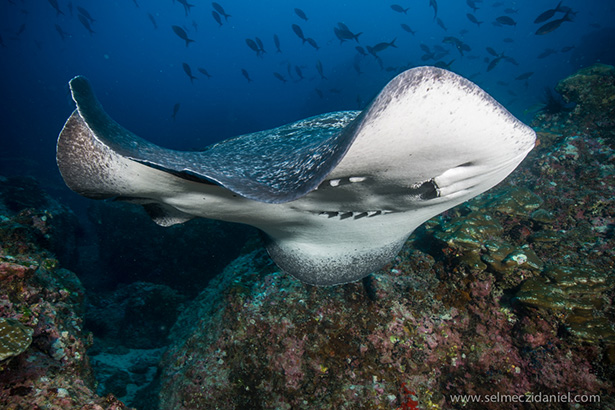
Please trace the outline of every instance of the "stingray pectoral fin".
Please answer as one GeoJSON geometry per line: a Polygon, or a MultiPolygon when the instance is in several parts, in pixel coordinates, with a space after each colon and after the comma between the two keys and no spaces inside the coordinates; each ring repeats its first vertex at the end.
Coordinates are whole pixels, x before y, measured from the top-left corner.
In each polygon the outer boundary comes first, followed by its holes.
{"type": "Polygon", "coordinates": [[[358,114],[357,112],[340,112],[321,115],[269,130],[244,135],[226,140],[208,147],[202,151],[177,151],[158,146],[137,136],[114,121],[105,111],[96,97],[88,80],[80,75],[69,82],[73,98],[77,106],[78,115],[94,139],[116,155],[184,178],[222,186],[241,196],[262,202],[273,203],[289,202],[303,196],[317,187],[331,170],[338,164],[352,143],[355,136],[352,125],[347,127],[358,114]]]}
{"type": "Polygon", "coordinates": [[[120,155],[99,140],[78,111],[75,110],[64,125],[57,142],[56,160],[63,179],[70,189],[88,198],[99,199],[115,198],[142,205],[155,222],[160,225],[165,226],[186,222],[194,217],[156,200],[160,192],[182,192],[190,182],[166,172],[135,162],[120,155]]]}
{"type": "Polygon", "coordinates": [[[67,186],[74,191],[86,197],[97,199],[111,198],[120,195],[132,195],[130,176],[128,171],[132,164],[96,139],[93,132],[88,126],[78,110],[75,110],[66,122],[57,140],[56,159],[60,172],[67,186]]]}

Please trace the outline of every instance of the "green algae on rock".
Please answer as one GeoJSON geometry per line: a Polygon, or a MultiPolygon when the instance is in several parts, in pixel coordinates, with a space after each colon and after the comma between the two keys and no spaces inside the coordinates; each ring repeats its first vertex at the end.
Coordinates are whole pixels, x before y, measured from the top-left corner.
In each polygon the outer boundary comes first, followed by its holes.
{"type": "Polygon", "coordinates": [[[483,200],[469,203],[469,206],[474,209],[486,209],[492,212],[499,212],[511,216],[526,216],[533,211],[538,209],[543,203],[542,198],[524,187],[512,187],[508,189],[500,192],[493,192],[486,195],[482,196],[483,200]]]}
{"type": "Polygon", "coordinates": [[[572,113],[573,117],[582,117],[584,121],[591,121],[598,129],[607,130],[611,132],[615,132],[615,67],[603,64],[596,64],[580,70],[576,73],[559,82],[556,87],[556,91],[560,93],[566,102],[573,102],[577,104],[572,113]]]}
{"type": "Polygon", "coordinates": [[[429,224],[428,231],[432,230],[435,238],[446,243],[458,252],[458,261],[472,269],[483,270],[490,268],[494,272],[500,274],[510,274],[517,268],[541,271],[543,267],[543,263],[530,246],[526,244],[519,246],[501,238],[511,235],[511,230],[522,226],[518,220],[525,219],[529,220],[537,211],[544,201],[537,195],[524,187],[512,187],[482,195],[465,205],[472,211],[465,215],[457,216],[448,221],[440,219],[440,224],[429,224]],[[506,225],[506,220],[514,220],[514,222],[506,225]]]}
{"type": "Polygon", "coordinates": [[[531,278],[524,282],[516,296],[517,300],[526,305],[565,313],[564,322],[571,333],[581,339],[595,342],[604,341],[615,344],[615,330],[609,319],[604,315],[605,303],[605,293],[614,286],[608,282],[607,275],[590,267],[555,266],[545,270],[544,275],[531,278]]]}
{"type": "Polygon", "coordinates": [[[0,362],[23,353],[30,345],[32,341],[33,330],[25,326],[15,319],[9,318],[0,318],[0,362]]]}

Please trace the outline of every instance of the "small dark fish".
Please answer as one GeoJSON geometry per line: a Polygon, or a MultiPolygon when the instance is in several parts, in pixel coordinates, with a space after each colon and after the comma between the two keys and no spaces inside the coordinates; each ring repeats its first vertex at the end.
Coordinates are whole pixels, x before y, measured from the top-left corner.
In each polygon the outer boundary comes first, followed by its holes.
{"type": "Polygon", "coordinates": [[[467,5],[475,12],[479,9],[478,8],[475,3],[475,0],[466,0],[467,5]]]}
{"type": "Polygon", "coordinates": [[[276,48],[276,53],[280,53],[282,52],[280,48],[280,41],[277,35],[278,34],[273,34],[274,44],[276,48]]]}
{"type": "Polygon", "coordinates": [[[407,24],[403,23],[402,22],[401,26],[403,30],[407,32],[412,34],[413,35],[415,34],[415,30],[414,32],[407,24]]]}
{"type": "Polygon", "coordinates": [[[519,10],[511,8],[506,8],[504,11],[505,13],[510,14],[517,14],[519,10]]]}
{"type": "Polygon", "coordinates": [[[547,10],[539,15],[534,21],[535,24],[538,24],[548,20],[554,16],[556,12],[561,11],[560,7],[562,2],[561,0],[556,7],[555,9],[551,9],[547,10]]]}
{"type": "Polygon", "coordinates": [[[57,14],[58,17],[60,14],[64,15],[64,14],[60,9],[57,0],[48,0],[48,1],[52,7],[56,10],[57,14]]]}
{"type": "Polygon", "coordinates": [[[95,21],[91,16],[89,12],[85,9],[79,6],[76,7],[80,15],[81,15],[88,19],[90,23],[94,23],[95,21]]]}
{"type": "Polygon", "coordinates": [[[139,3],[138,5],[137,0],[133,0],[134,3],[137,8],[140,8],[139,3]]]}
{"type": "Polygon", "coordinates": [[[330,88],[329,91],[330,92],[334,94],[340,94],[342,91],[342,89],[338,88],[330,88]]]}
{"type": "Polygon", "coordinates": [[[304,79],[302,72],[299,66],[295,66],[295,71],[300,80],[304,79]]]}
{"type": "Polygon", "coordinates": [[[535,72],[526,72],[516,77],[515,80],[520,80],[520,81],[529,79],[534,73],[535,72]]]}
{"type": "Polygon", "coordinates": [[[308,21],[308,19],[305,13],[301,9],[297,8],[295,8],[294,11],[297,16],[305,21],[308,21]]]}
{"type": "Polygon", "coordinates": [[[507,56],[503,56],[504,60],[514,65],[518,66],[519,64],[514,58],[507,56]]]}
{"type": "Polygon", "coordinates": [[[358,52],[359,54],[363,56],[367,56],[367,54],[363,48],[364,47],[358,46],[355,47],[355,48],[358,52]]]}
{"type": "Polygon", "coordinates": [[[188,38],[188,36],[184,29],[178,26],[174,25],[173,24],[172,28],[176,35],[182,39],[186,42],[186,47],[188,47],[189,43],[194,42],[194,40],[188,38]]]}
{"type": "Polygon", "coordinates": [[[452,63],[456,60],[454,59],[447,63],[443,61],[438,61],[435,63],[434,64],[435,67],[437,67],[450,70],[452,63]]]}
{"type": "Polygon", "coordinates": [[[490,54],[495,57],[499,57],[499,55],[494,49],[490,47],[486,47],[486,51],[490,54]]]}
{"type": "Polygon", "coordinates": [[[73,16],[73,6],[72,2],[69,2],[67,5],[68,8],[70,13],[71,17],[73,16]]]}
{"type": "Polygon", "coordinates": [[[495,58],[488,64],[487,70],[488,72],[495,68],[498,63],[500,62],[503,57],[504,56],[500,56],[495,58]]]}
{"type": "Polygon", "coordinates": [[[564,47],[560,50],[562,53],[571,51],[571,50],[575,48],[575,46],[566,46],[564,47]]]}
{"type": "Polygon", "coordinates": [[[255,41],[258,46],[260,53],[263,54],[267,52],[264,50],[264,46],[261,40],[257,37],[255,37],[255,41]]]}
{"type": "Polygon", "coordinates": [[[354,39],[357,42],[359,42],[358,38],[362,33],[362,32],[355,34],[349,30],[349,29],[344,23],[338,22],[338,26],[334,28],[334,31],[336,35],[341,41],[354,39]]]}
{"type": "Polygon", "coordinates": [[[180,106],[180,103],[176,103],[173,108],[173,113],[171,117],[172,117],[174,121],[176,119],[176,115],[179,110],[180,106]]]}
{"type": "Polygon", "coordinates": [[[517,24],[515,20],[508,16],[500,16],[496,18],[496,20],[497,22],[503,25],[515,26],[517,24]]]}
{"type": "Polygon", "coordinates": [[[350,32],[350,28],[349,30],[348,26],[341,22],[338,22],[337,25],[341,30],[345,31],[350,32]]]}
{"type": "Polygon", "coordinates": [[[260,56],[260,50],[258,46],[254,40],[250,39],[246,39],[245,41],[249,48],[256,52],[257,57],[260,56]]]}
{"type": "Polygon", "coordinates": [[[150,20],[154,26],[155,29],[159,28],[158,27],[156,21],[154,17],[151,13],[148,13],[148,16],[150,20]]]}
{"type": "Polygon", "coordinates": [[[437,18],[436,21],[439,26],[446,31],[447,31],[447,27],[444,25],[443,21],[439,18],[437,18]]]}
{"type": "Polygon", "coordinates": [[[337,27],[334,27],[333,29],[336,36],[340,41],[340,44],[344,42],[346,40],[343,35],[341,30],[337,27]]]}
{"type": "Polygon", "coordinates": [[[390,6],[392,10],[393,10],[400,13],[407,14],[407,10],[408,12],[409,8],[404,9],[403,7],[397,4],[394,4],[390,6]]]}
{"type": "Polygon", "coordinates": [[[198,25],[194,19],[192,22],[193,29],[194,27],[195,32],[198,32],[198,25]]]}
{"type": "Polygon", "coordinates": [[[560,19],[554,20],[542,26],[537,30],[535,34],[538,35],[542,35],[547,34],[553,31],[558,28],[562,23],[567,21],[570,22],[573,20],[570,17],[570,11],[568,11],[564,16],[564,17],[560,19]]]}
{"type": "Polygon", "coordinates": [[[311,46],[317,50],[320,48],[316,42],[313,38],[307,38],[306,40],[311,46]]]}
{"type": "Polygon", "coordinates": [[[476,17],[472,14],[468,13],[466,15],[469,21],[476,24],[480,27],[480,24],[484,23],[482,21],[478,21],[476,17]]]}
{"type": "Polygon", "coordinates": [[[551,48],[546,48],[548,49],[543,50],[543,52],[538,55],[537,58],[540,59],[545,58],[553,54],[557,53],[557,51],[551,48]]]}
{"type": "Polygon", "coordinates": [[[252,82],[252,80],[249,75],[249,74],[246,70],[242,68],[241,71],[243,76],[247,79],[248,83],[252,82]]]}
{"type": "Polygon", "coordinates": [[[320,60],[318,60],[316,66],[317,71],[321,77],[321,79],[328,79],[324,76],[323,72],[323,68],[322,64],[320,60]]]}
{"type": "Polygon", "coordinates": [[[464,51],[470,51],[470,47],[458,38],[452,36],[448,36],[443,39],[443,43],[446,43],[454,45],[462,56],[464,55],[464,51]]]}
{"type": "Polygon", "coordinates": [[[274,72],[273,74],[276,78],[284,83],[288,82],[287,81],[285,77],[279,73],[278,72],[274,72]]]}
{"type": "Polygon", "coordinates": [[[430,0],[430,2],[429,6],[434,8],[434,20],[436,19],[438,10],[438,6],[436,0],[430,0]]]}
{"type": "Polygon", "coordinates": [[[192,83],[194,79],[198,79],[196,77],[192,75],[192,72],[190,67],[187,63],[183,62],[182,65],[183,69],[186,74],[190,79],[191,83],[192,83]]]}
{"type": "Polygon", "coordinates": [[[212,2],[212,7],[220,14],[225,18],[225,21],[228,21],[228,18],[232,16],[231,15],[227,14],[221,5],[215,2],[212,2]]]}
{"type": "Polygon", "coordinates": [[[195,6],[193,4],[189,4],[188,5],[187,0],[177,0],[178,2],[178,3],[182,4],[185,10],[185,14],[187,17],[190,12],[190,8],[195,6]]]}
{"type": "Polygon", "coordinates": [[[367,52],[373,56],[377,59],[379,59],[378,55],[377,54],[373,48],[374,47],[368,46],[366,46],[367,52]]]}
{"type": "Polygon", "coordinates": [[[292,29],[294,32],[303,42],[304,44],[307,40],[305,38],[302,30],[301,27],[296,24],[292,24],[292,29]]]}
{"type": "Polygon", "coordinates": [[[79,20],[85,28],[89,31],[90,35],[92,35],[95,33],[91,28],[89,20],[84,16],[80,14],[78,17],[79,20]]]}
{"type": "Polygon", "coordinates": [[[502,41],[506,43],[513,43],[514,41],[514,39],[510,38],[504,38],[502,41]]]}
{"type": "Polygon", "coordinates": [[[372,50],[376,53],[378,53],[390,47],[398,48],[397,47],[395,44],[396,38],[390,42],[383,42],[379,43],[372,47],[372,50]]]}
{"type": "Polygon", "coordinates": [[[212,11],[212,15],[214,19],[219,25],[220,28],[223,24],[220,16],[216,11],[212,11]]]}
{"type": "Polygon", "coordinates": [[[16,36],[20,36],[25,30],[26,28],[26,24],[24,23],[22,23],[16,34],[16,36]]]}
{"type": "Polygon", "coordinates": [[[204,75],[208,77],[206,78],[210,78],[212,77],[207,71],[207,70],[201,67],[198,67],[198,71],[204,75]]]}
{"type": "Polygon", "coordinates": [[[69,37],[71,36],[63,30],[58,24],[55,24],[55,28],[56,30],[59,34],[62,40],[66,40],[64,39],[68,36],[69,37]]]}

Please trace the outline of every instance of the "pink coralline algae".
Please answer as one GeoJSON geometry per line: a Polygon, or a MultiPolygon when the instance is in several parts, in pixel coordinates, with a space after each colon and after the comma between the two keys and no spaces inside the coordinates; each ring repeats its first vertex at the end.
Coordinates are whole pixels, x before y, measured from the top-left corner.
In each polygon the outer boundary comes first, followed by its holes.
{"type": "MultiPolygon", "coordinates": [[[[574,404],[553,401],[523,404],[483,399],[487,397],[554,397],[561,394],[584,395],[594,402],[579,403],[585,409],[615,408],[615,360],[613,290],[615,190],[615,158],[607,128],[580,122],[582,110],[540,114],[533,125],[539,131],[540,143],[524,164],[499,187],[428,222],[412,236],[398,257],[389,265],[362,282],[329,288],[308,287],[279,272],[260,249],[239,257],[186,309],[174,327],[172,344],[162,362],[160,408],[165,410],[230,409],[499,409],[503,408],[544,409],[576,408],[574,404]],[[539,301],[566,288],[562,307],[539,301]]],[[[591,79],[585,86],[601,82],[602,69],[590,71],[591,79]]],[[[576,78],[574,87],[583,87],[583,78],[576,78]]]]}

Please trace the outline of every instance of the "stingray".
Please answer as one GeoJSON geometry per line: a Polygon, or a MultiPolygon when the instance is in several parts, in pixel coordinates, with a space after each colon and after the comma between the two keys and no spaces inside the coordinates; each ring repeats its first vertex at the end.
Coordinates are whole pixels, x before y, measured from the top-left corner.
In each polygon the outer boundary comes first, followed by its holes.
{"type": "Polygon", "coordinates": [[[141,205],[157,224],[168,226],[201,217],[248,224],[257,227],[264,233],[266,247],[273,261],[285,272],[306,283],[327,286],[357,281],[382,267],[395,257],[411,233],[426,220],[495,186],[513,171],[535,145],[535,132],[517,119],[483,90],[463,77],[437,67],[419,67],[403,72],[390,81],[365,110],[327,113],[268,130],[235,137],[213,145],[202,151],[189,152],[166,149],[138,137],[111,119],[96,98],[89,82],[81,75],[70,80],[71,92],[77,107],[64,125],[57,142],[57,163],[65,182],[70,189],[88,198],[123,200],[141,205]]]}

